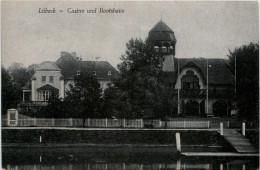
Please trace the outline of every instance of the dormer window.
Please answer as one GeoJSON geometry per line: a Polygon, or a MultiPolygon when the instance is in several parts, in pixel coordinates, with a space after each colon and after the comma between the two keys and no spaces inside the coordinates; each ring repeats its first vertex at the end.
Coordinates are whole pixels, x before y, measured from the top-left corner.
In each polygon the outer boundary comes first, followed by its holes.
{"type": "Polygon", "coordinates": [[[80,74],[80,71],[77,71],[77,76],[81,75],[80,74]]]}
{"type": "Polygon", "coordinates": [[[111,71],[108,71],[108,75],[110,76],[111,75],[111,71]]]}
{"type": "Polygon", "coordinates": [[[159,47],[158,46],[154,46],[154,50],[155,52],[159,52],[159,47]]]}
{"type": "Polygon", "coordinates": [[[96,71],[93,71],[92,74],[95,75],[96,75],[96,71]]]}

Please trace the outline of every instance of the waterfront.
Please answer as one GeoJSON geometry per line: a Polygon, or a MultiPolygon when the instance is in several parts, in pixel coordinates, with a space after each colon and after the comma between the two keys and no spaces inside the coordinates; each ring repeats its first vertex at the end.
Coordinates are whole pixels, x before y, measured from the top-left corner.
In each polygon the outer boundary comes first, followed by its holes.
{"type": "Polygon", "coordinates": [[[179,157],[174,147],[129,147],[74,147],[70,148],[66,147],[44,148],[36,148],[2,147],[2,167],[9,170],[39,170],[37,169],[46,170],[63,170],[68,169],[70,170],[93,169],[105,170],[110,169],[136,169],[140,170],[161,169],[255,169],[259,168],[258,157],[250,157],[246,158],[242,157],[238,157],[234,158],[230,157],[215,157],[211,158],[187,157],[179,157]]]}

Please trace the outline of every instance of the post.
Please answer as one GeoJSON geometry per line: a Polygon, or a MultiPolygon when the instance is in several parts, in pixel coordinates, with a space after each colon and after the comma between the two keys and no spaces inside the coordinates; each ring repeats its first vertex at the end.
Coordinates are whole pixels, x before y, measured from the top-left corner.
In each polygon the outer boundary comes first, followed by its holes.
{"type": "Polygon", "coordinates": [[[177,152],[180,153],[181,151],[181,146],[180,133],[176,133],[176,142],[177,152]]]}
{"type": "Polygon", "coordinates": [[[245,136],[245,123],[243,121],[242,126],[242,135],[245,136]]]}
{"type": "Polygon", "coordinates": [[[143,126],[143,119],[141,119],[141,126],[140,124],[141,127],[140,128],[144,127],[143,126]]]}
{"type": "Polygon", "coordinates": [[[105,124],[106,122],[106,128],[108,125],[108,119],[106,117],[105,122],[106,120],[105,124]]]}
{"type": "Polygon", "coordinates": [[[33,120],[34,126],[36,126],[37,125],[35,116],[33,120]]]}
{"type": "Polygon", "coordinates": [[[54,128],[55,124],[55,120],[56,119],[52,118],[52,125],[54,128]]]}
{"type": "Polygon", "coordinates": [[[162,127],[162,123],[160,119],[159,120],[159,127],[162,127]]]}
{"type": "Polygon", "coordinates": [[[42,143],[42,136],[40,136],[40,140],[39,138],[40,143],[42,143]]]}
{"type": "Polygon", "coordinates": [[[178,159],[176,164],[176,168],[177,170],[181,170],[181,159],[178,159]]]}
{"type": "Polygon", "coordinates": [[[34,101],[35,101],[35,82],[36,78],[33,76],[32,80],[31,89],[31,100],[34,101]]]}
{"type": "Polygon", "coordinates": [[[223,164],[220,164],[220,170],[223,170],[223,164]]]}
{"type": "Polygon", "coordinates": [[[73,119],[71,118],[69,118],[69,124],[72,128],[73,124],[73,119]]]}
{"type": "Polygon", "coordinates": [[[186,128],[186,123],[184,119],[184,128],[186,128]]]}
{"type": "Polygon", "coordinates": [[[125,129],[125,117],[123,120],[123,126],[125,129]]]}
{"type": "Polygon", "coordinates": [[[208,121],[208,130],[210,127],[210,121],[208,121]]]}
{"type": "Polygon", "coordinates": [[[89,128],[90,124],[90,119],[88,117],[87,121],[87,125],[89,128]]]}
{"type": "Polygon", "coordinates": [[[223,123],[221,121],[220,126],[220,135],[223,136],[223,123]]]}

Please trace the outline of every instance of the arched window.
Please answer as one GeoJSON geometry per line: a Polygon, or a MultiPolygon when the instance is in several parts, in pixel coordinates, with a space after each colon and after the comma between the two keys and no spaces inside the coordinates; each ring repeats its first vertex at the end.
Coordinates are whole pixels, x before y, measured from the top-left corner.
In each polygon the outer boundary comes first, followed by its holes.
{"type": "Polygon", "coordinates": [[[167,47],[163,46],[162,46],[161,50],[162,48],[162,52],[167,52],[167,47]]]}
{"type": "Polygon", "coordinates": [[[108,75],[112,75],[110,70],[109,72],[108,70],[108,75]]]}
{"type": "Polygon", "coordinates": [[[93,71],[92,74],[95,75],[96,75],[96,71],[93,71]]]}
{"type": "Polygon", "coordinates": [[[158,46],[154,46],[154,50],[155,52],[159,52],[159,47],[158,46]]]}
{"type": "Polygon", "coordinates": [[[80,71],[77,71],[77,75],[80,75],[80,71]]]}
{"type": "Polygon", "coordinates": [[[184,76],[182,77],[181,82],[182,89],[187,90],[195,89],[198,90],[200,89],[199,80],[199,78],[195,75],[193,71],[189,70],[188,70],[184,76]]]}

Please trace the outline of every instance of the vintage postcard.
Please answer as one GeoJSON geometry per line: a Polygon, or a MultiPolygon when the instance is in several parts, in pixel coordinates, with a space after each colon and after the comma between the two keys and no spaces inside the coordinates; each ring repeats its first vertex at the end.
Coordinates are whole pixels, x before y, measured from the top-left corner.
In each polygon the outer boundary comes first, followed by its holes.
{"type": "Polygon", "coordinates": [[[259,169],[259,5],[257,1],[109,1],[1,1],[1,152],[2,169],[9,170],[79,170],[88,169],[117,170],[136,169],[140,170],[187,169],[259,169]]]}

